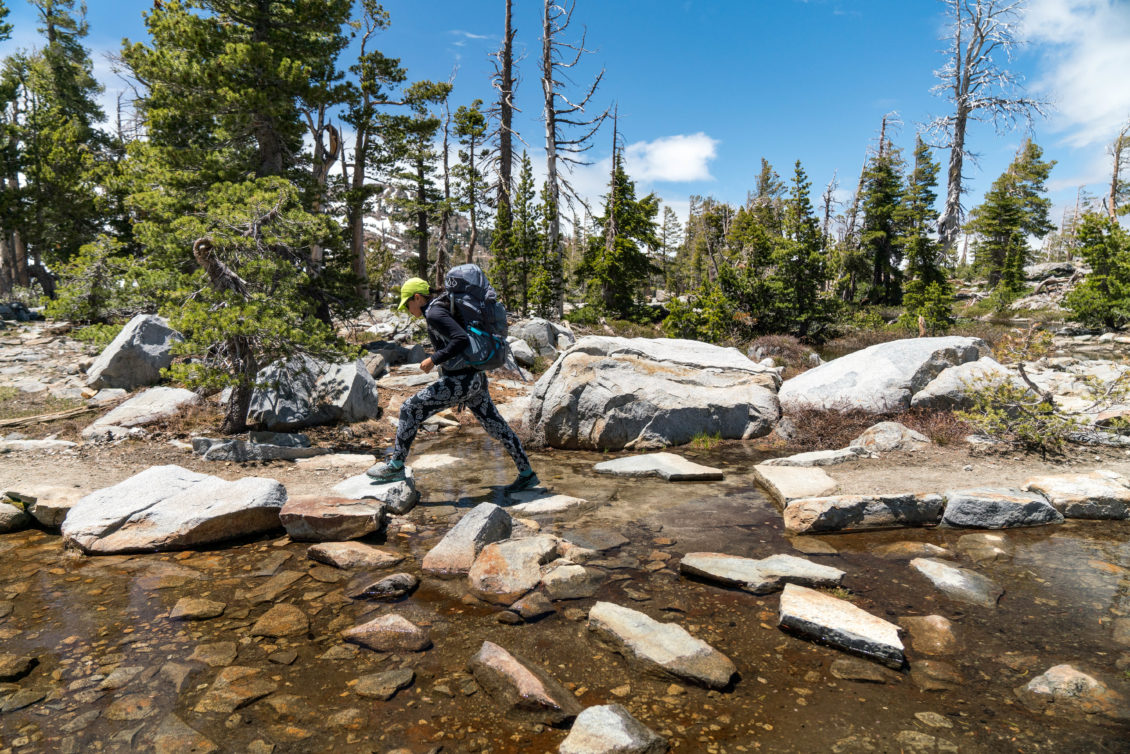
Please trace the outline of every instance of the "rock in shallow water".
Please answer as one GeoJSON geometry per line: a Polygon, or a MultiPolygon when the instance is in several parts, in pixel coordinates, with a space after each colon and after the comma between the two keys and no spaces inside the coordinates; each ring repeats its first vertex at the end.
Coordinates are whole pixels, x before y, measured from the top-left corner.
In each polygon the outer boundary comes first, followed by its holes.
{"type": "Polygon", "coordinates": [[[910,562],[910,566],[927,578],[939,589],[952,599],[994,609],[1004,590],[991,579],[976,573],[939,560],[924,558],[916,558],[910,562]]]}
{"type": "Polygon", "coordinates": [[[778,504],[784,507],[793,500],[805,498],[814,498],[824,496],[834,491],[837,485],[836,481],[820,468],[809,467],[770,466],[761,464],[754,467],[753,471],[755,479],[778,504]]]}
{"type": "Polygon", "coordinates": [[[274,692],[279,687],[276,683],[262,676],[262,672],[257,668],[237,666],[229,666],[220,671],[215,681],[194,708],[197,713],[215,712],[228,714],[274,692]]]}
{"type": "Polygon", "coordinates": [[[574,696],[544,670],[508,652],[498,645],[485,640],[483,645],[468,663],[468,668],[474,675],[476,680],[509,716],[526,721],[557,725],[571,720],[582,711],[574,696]]]}
{"type": "Polygon", "coordinates": [[[779,626],[850,652],[874,659],[893,668],[901,668],[905,661],[903,644],[899,638],[899,627],[867,612],[846,601],[818,591],[788,583],[781,594],[779,626]]]}
{"type": "Polygon", "coordinates": [[[419,584],[419,580],[415,575],[408,573],[398,573],[378,579],[368,576],[361,578],[357,582],[346,587],[345,595],[353,599],[358,599],[384,601],[395,601],[413,592],[419,584]]]}
{"type": "Polygon", "coordinates": [[[754,594],[767,594],[781,589],[786,582],[812,587],[840,585],[844,575],[843,571],[829,566],[819,565],[798,557],[780,554],[761,559],[752,559],[717,553],[688,553],[681,558],[680,572],[738,587],[754,594]]]}
{"type": "Polygon", "coordinates": [[[847,495],[798,499],[788,503],[784,511],[785,526],[788,531],[798,533],[820,533],[936,525],[940,521],[944,500],[939,494],[908,494],[868,495],[847,495]]]}
{"type": "Polygon", "coordinates": [[[360,543],[352,542],[342,542],[340,543],[325,543],[311,546],[307,550],[307,557],[312,560],[343,569],[376,568],[392,567],[403,561],[403,556],[360,543]]]}
{"type": "Polygon", "coordinates": [[[357,684],[353,687],[353,691],[361,696],[386,701],[392,698],[398,690],[409,687],[415,680],[415,672],[407,667],[393,670],[362,676],[358,680],[357,684]]]}
{"type": "Polygon", "coordinates": [[[578,715],[568,735],[558,748],[559,754],[662,754],[668,750],[667,741],[631,716],[625,708],[618,704],[588,707],[578,715]]]}
{"type": "Polygon", "coordinates": [[[226,608],[225,603],[205,599],[184,597],[180,599],[174,606],[169,615],[170,619],[177,620],[206,620],[220,616],[226,608]]]}
{"type": "Polygon", "coordinates": [[[424,572],[439,576],[455,576],[466,574],[471,568],[479,552],[488,544],[502,540],[510,536],[512,528],[512,517],[503,509],[491,503],[481,503],[469,512],[445,535],[441,541],[426,554],[422,562],[424,572]]]}
{"type": "Polygon", "coordinates": [[[589,612],[588,628],[607,641],[632,664],[638,666],[640,670],[685,680],[712,689],[727,688],[737,669],[728,657],[705,642],[694,637],[680,626],[658,622],[641,612],[607,602],[597,602],[589,612]]]}
{"type": "Polygon", "coordinates": [[[380,652],[422,651],[431,646],[431,640],[427,630],[416,625],[399,615],[387,614],[374,619],[366,623],[344,631],[342,635],[345,640],[380,652]]]}
{"type": "Polygon", "coordinates": [[[722,480],[724,475],[721,470],[697,464],[675,454],[665,452],[626,457],[597,463],[593,468],[596,472],[616,476],[631,478],[657,476],[668,481],[713,481],[722,480]]]}
{"type": "Polygon", "coordinates": [[[1043,496],[1021,490],[1007,489],[975,488],[964,490],[952,490],[945,493],[946,503],[942,521],[947,526],[966,528],[994,529],[1062,523],[1064,518],[1043,496]]]}
{"type": "Polygon", "coordinates": [[[468,573],[468,582],[473,595],[496,604],[509,605],[538,585],[541,579],[541,566],[556,557],[557,543],[556,538],[546,535],[540,535],[521,539],[512,539],[490,544],[483,548],[468,573]]]}
{"type": "Polygon", "coordinates": [[[405,480],[386,483],[379,483],[365,473],[348,478],[334,487],[332,491],[341,497],[356,500],[370,498],[381,502],[394,514],[403,515],[415,507],[419,499],[419,493],[415,484],[414,473],[411,467],[405,466],[405,480]]]}
{"type": "Polygon", "coordinates": [[[1027,684],[1014,690],[1016,695],[1026,706],[1036,710],[1059,715],[1068,714],[1099,715],[1113,720],[1130,721],[1130,706],[1126,699],[1102,682],[1068,664],[1062,664],[1053,667],[1027,684]]]}
{"type": "Polygon", "coordinates": [[[294,605],[283,603],[272,607],[257,620],[250,630],[251,636],[282,637],[306,632],[309,628],[309,619],[301,609],[294,605]]]}
{"type": "Polygon", "coordinates": [[[385,520],[384,506],[378,501],[359,500],[312,495],[288,499],[280,511],[280,520],[292,539],[299,541],[340,541],[356,539],[378,531],[384,526],[385,520]]]}
{"type": "Polygon", "coordinates": [[[279,511],[286,498],[285,488],[275,480],[249,477],[232,482],[174,466],[157,466],[146,470],[118,484],[87,495],[72,508],[61,528],[64,540],[91,554],[176,550],[274,530],[279,527],[279,511]]]}

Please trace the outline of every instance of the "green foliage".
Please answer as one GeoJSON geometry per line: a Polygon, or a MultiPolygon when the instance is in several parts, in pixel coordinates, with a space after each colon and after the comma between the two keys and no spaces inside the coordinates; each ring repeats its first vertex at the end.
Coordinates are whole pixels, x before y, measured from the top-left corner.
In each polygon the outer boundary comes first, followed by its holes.
{"type": "Polygon", "coordinates": [[[215,259],[224,265],[235,281],[232,285],[215,285],[204,270],[196,270],[176,293],[174,303],[164,311],[172,326],[185,336],[185,342],[173,347],[177,354],[195,356],[194,360],[173,364],[171,376],[195,388],[214,390],[229,386],[251,389],[257,370],[275,361],[303,354],[330,361],[352,353],[329,326],[316,317],[317,302],[308,292],[312,281],[305,264],[310,246],[324,241],[338,229],[325,215],[313,215],[302,209],[296,187],[281,178],[266,178],[237,184],[216,184],[210,194],[202,217],[184,217],[170,228],[171,235],[183,244],[192,246],[194,239],[210,238],[215,259]]]}
{"type": "Polygon", "coordinates": [[[1091,273],[1067,295],[1063,305],[1072,312],[1074,318],[1090,326],[1120,327],[1130,321],[1130,232],[1107,216],[1092,213],[1084,216],[1077,233],[1079,252],[1091,267],[1091,273]]]}
{"type": "Polygon", "coordinates": [[[896,305],[901,301],[901,272],[899,268],[903,253],[903,226],[901,215],[904,188],[902,178],[903,163],[900,153],[889,140],[881,139],[878,153],[870,158],[864,170],[861,185],[861,201],[863,209],[863,223],[859,239],[861,254],[870,261],[871,278],[864,297],[869,304],[896,305]]]}
{"type": "Polygon", "coordinates": [[[492,283],[508,310],[524,316],[529,312],[532,300],[548,296],[546,292],[540,292],[547,284],[538,273],[544,256],[541,208],[537,201],[532,165],[527,153],[523,151],[518,181],[511,198],[509,215],[505,204],[500,203],[492,243],[493,257],[490,269],[492,283]],[[536,280],[539,286],[537,292],[531,287],[536,280]]]}
{"type": "Polygon", "coordinates": [[[601,318],[600,313],[596,307],[587,305],[583,305],[565,314],[565,320],[572,324],[589,327],[592,327],[600,324],[601,318]]]}
{"type": "Polygon", "coordinates": [[[166,290],[171,278],[159,269],[149,267],[127,253],[125,244],[107,235],[101,235],[92,243],[82,246],[77,255],[59,270],[60,284],[56,298],[47,304],[47,316],[57,319],[65,319],[77,322],[103,323],[144,311],[153,311],[156,307],[153,298],[156,291],[166,290]]]}
{"type": "Polygon", "coordinates": [[[71,337],[101,350],[108,346],[121,331],[124,325],[120,324],[90,324],[75,330],[71,333],[71,337]]]}
{"type": "Polygon", "coordinates": [[[686,301],[675,299],[670,303],[668,316],[663,323],[663,329],[670,337],[700,340],[713,343],[721,343],[731,337],[734,328],[733,324],[734,318],[733,305],[723,293],[719,285],[706,285],[687,297],[686,301]]]}
{"type": "Polygon", "coordinates": [[[603,312],[623,318],[628,316],[640,298],[640,291],[652,274],[663,271],[653,265],[645,249],[659,247],[661,243],[657,233],[658,197],[654,194],[636,199],[635,185],[624,170],[621,155],[617,154],[614,160],[609,192],[605,199],[604,214],[594,222],[599,231],[590,239],[576,273],[577,281],[585,287],[589,303],[600,308],[603,312]]]}
{"type": "Polygon", "coordinates": [[[690,445],[698,450],[707,451],[711,450],[722,440],[721,433],[717,432],[712,433],[698,432],[691,440],[690,445]]]}
{"type": "Polygon", "coordinates": [[[1055,161],[1044,162],[1042,149],[1027,138],[1007,169],[992,185],[982,204],[972,210],[966,229],[976,235],[975,250],[976,265],[993,288],[1000,284],[1013,294],[1019,292],[1023,279],[1023,267],[1028,261],[1029,253],[1027,236],[1042,238],[1054,227],[1048,217],[1051,201],[1042,195],[1045,191],[1045,183],[1055,161]]]}

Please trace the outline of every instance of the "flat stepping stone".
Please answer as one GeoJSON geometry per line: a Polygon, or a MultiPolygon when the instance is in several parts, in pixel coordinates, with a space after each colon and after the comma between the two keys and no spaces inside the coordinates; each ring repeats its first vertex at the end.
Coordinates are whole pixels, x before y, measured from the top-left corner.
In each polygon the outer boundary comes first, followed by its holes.
{"type": "Polygon", "coordinates": [[[910,566],[927,578],[940,590],[952,599],[993,609],[1004,590],[992,580],[982,575],[943,561],[927,558],[917,558],[909,562],[910,566]]]}
{"type": "Polygon", "coordinates": [[[855,460],[869,455],[865,449],[857,447],[850,447],[840,449],[805,452],[785,457],[775,458],[764,461],[759,465],[770,466],[788,466],[807,467],[836,465],[855,460]]]}
{"type": "Polygon", "coordinates": [[[250,630],[250,636],[261,636],[274,638],[303,633],[309,630],[309,618],[301,609],[294,605],[287,603],[282,603],[273,606],[257,620],[250,630]]]}
{"type": "Polygon", "coordinates": [[[941,519],[945,502],[941,495],[908,493],[883,495],[846,495],[797,499],[787,503],[783,515],[786,528],[789,532],[807,534],[937,525],[941,519]]]}
{"type": "Polygon", "coordinates": [[[351,477],[333,487],[332,492],[342,498],[357,500],[369,498],[383,502],[392,513],[401,515],[413,509],[419,500],[419,494],[416,488],[412,467],[405,466],[405,480],[388,483],[379,483],[365,473],[351,477]]]}
{"type": "Polygon", "coordinates": [[[753,470],[755,479],[780,506],[784,507],[793,500],[826,496],[835,490],[837,486],[836,481],[824,471],[818,468],[779,466],[767,466],[762,464],[755,466],[753,470]]]}
{"type": "Polygon", "coordinates": [[[411,467],[417,471],[429,471],[442,469],[460,465],[465,465],[468,459],[446,454],[437,453],[423,456],[416,458],[411,467]]]}
{"type": "Polygon", "coordinates": [[[1064,517],[1043,496],[1036,493],[1013,489],[973,488],[975,489],[947,491],[945,511],[941,521],[948,526],[965,528],[997,529],[1063,523],[1064,517]]]}
{"type": "Polygon", "coordinates": [[[663,754],[669,750],[667,741],[634,718],[625,708],[618,704],[611,704],[590,707],[581,712],[573,723],[569,733],[558,749],[559,754],[663,754]]]}
{"type": "Polygon", "coordinates": [[[583,499],[561,494],[546,494],[542,492],[528,491],[511,496],[523,501],[518,504],[509,506],[507,510],[513,515],[530,518],[545,517],[557,517],[585,512],[600,506],[600,504],[583,499]]]}
{"type": "Polygon", "coordinates": [[[289,499],[280,510],[280,519],[289,536],[296,541],[340,541],[356,539],[381,530],[385,523],[385,508],[380,501],[367,498],[357,499],[319,495],[308,495],[289,499]]]}
{"type": "Polygon", "coordinates": [[[727,688],[737,668],[728,657],[707,643],[693,636],[679,625],[658,622],[641,612],[607,602],[597,602],[589,612],[588,627],[627,659],[629,663],[642,671],[683,680],[712,689],[727,688]]]}
{"type": "Polygon", "coordinates": [[[532,723],[559,725],[574,719],[582,710],[574,695],[540,667],[510,653],[500,646],[485,640],[478,652],[469,660],[468,667],[479,684],[509,717],[532,723]]]}
{"type": "Polygon", "coordinates": [[[1130,480],[1115,472],[1100,470],[1089,473],[1038,476],[1028,479],[1024,484],[1024,489],[1040,494],[1046,498],[1052,506],[1066,518],[1130,520],[1130,480]]]}
{"type": "Polygon", "coordinates": [[[904,648],[899,636],[899,627],[867,612],[846,601],[818,591],[793,584],[786,584],[781,596],[779,626],[854,654],[873,659],[893,668],[901,668],[905,662],[904,648]]]}
{"type": "Polygon", "coordinates": [[[278,689],[278,684],[264,677],[260,669],[241,666],[230,666],[222,669],[213,683],[194,709],[197,713],[207,713],[211,712],[229,714],[240,708],[269,695],[278,689]]]}
{"type": "Polygon", "coordinates": [[[779,554],[762,559],[753,559],[717,553],[700,553],[684,554],[680,564],[680,572],[730,585],[755,594],[767,594],[781,589],[786,582],[810,586],[836,586],[840,584],[845,574],[842,570],[814,563],[791,555],[779,554]]]}
{"type": "Polygon", "coordinates": [[[598,463],[592,468],[599,473],[625,477],[642,477],[657,476],[669,481],[718,481],[724,479],[722,470],[696,464],[673,453],[662,452],[615,459],[598,463]]]}
{"type": "Polygon", "coordinates": [[[252,477],[230,481],[170,465],[152,467],[120,483],[84,496],[67,514],[60,528],[65,542],[77,546],[88,554],[101,554],[177,550],[271,531],[279,527],[279,511],[286,499],[286,489],[276,480],[252,477]]]}
{"type": "Polygon", "coordinates": [[[419,578],[409,573],[397,573],[378,579],[368,576],[362,577],[354,583],[346,587],[345,595],[353,599],[383,601],[395,601],[413,592],[419,586],[419,578]]]}
{"type": "Polygon", "coordinates": [[[395,566],[404,560],[404,556],[361,543],[353,542],[335,542],[312,545],[307,550],[307,557],[311,560],[342,569],[377,569],[395,566]]]}

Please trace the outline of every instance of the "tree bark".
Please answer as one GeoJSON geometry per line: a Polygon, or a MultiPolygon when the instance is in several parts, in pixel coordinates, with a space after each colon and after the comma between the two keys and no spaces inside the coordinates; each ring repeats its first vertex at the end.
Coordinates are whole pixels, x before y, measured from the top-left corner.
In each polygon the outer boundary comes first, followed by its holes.
{"type": "Polygon", "coordinates": [[[546,182],[548,194],[550,215],[547,219],[547,229],[546,248],[548,259],[551,263],[551,285],[555,294],[555,314],[559,320],[563,315],[564,295],[562,251],[560,245],[560,224],[559,187],[557,171],[557,127],[556,120],[553,50],[551,15],[554,0],[544,0],[543,23],[542,75],[546,142],[546,182]]]}
{"type": "Polygon", "coordinates": [[[513,71],[513,45],[514,31],[512,27],[512,0],[506,0],[503,45],[501,52],[499,84],[500,92],[499,109],[500,121],[499,144],[499,173],[498,202],[500,207],[506,207],[508,217],[513,215],[511,205],[513,155],[512,140],[513,99],[514,92],[513,71]]]}
{"type": "Polygon", "coordinates": [[[428,221],[426,205],[427,200],[426,183],[426,166],[422,157],[418,157],[415,165],[416,173],[416,198],[417,202],[416,221],[418,268],[418,277],[426,280],[428,276],[428,221]]]}

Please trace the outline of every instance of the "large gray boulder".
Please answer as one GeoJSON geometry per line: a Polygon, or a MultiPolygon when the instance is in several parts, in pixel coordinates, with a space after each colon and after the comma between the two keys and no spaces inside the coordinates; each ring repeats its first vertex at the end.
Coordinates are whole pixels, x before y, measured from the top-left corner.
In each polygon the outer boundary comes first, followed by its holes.
{"type": "Polygon", "coordinates": [[[508,328],[509,336],[519,339],[527,343],[535,354],[542,356],[554,356],[559,348],[559,343],[568,347],[575,343],[575,338],[570,331],[547,320],[540,318],[529,318],[518,322],[508,328]]]}
{"type": "Polygon", "coordinates": [[[340,420],[350,422],[378,418],[379,413],[377,385],[362,360],[332,365],[309,357],[298,357],[269,365],[257,375],[257,383],[264,386],[254,390],[247,419],[273,431],[296,429],[340,420]]]}
{"type": "Polygon", "coordinates": [[[91,554],[104,554],[177,550],[256,534],[280,528],[279,512],[287,497],[284,485],[271,479],[248,477],[232,482],[172,465],[152,467],[120,483],[85,496],[69,511],[60,529],[65,542],[91,554]]]}
{"type": "Polygon", "coordinates": [[[776,372],[749,360],[736,350],[688,340],[587,336],[561,355],[536,383],[530,400],[526,424],[538,439],[553,447],[597,449],[651,449],[687,443],[700,433],[718,434],[727,439],[746,439],[768,435],[781,413],[775,392],[780,379],[776,372]]]}
{"type": "Polygon", "coordinates": [[[946,369],[912,397],[911,404],[914,407],[951,410],[971,408],[973,403],[968,393],[970,387],[975,385],[994,384],[1010,381],[1020,389],[1025,387],[1020,379],[993,358],[987,356],[974,361],[957,365],[946,369]]]}
{"type": "Polygon", "coordinates": [[[833,360],[786,381],[780,388],[779,399],[785,410],[812,408],[821,409],[861,409],[875,413],[889,413],[909,408],[912,397],[947,368],[976,360],[988,352],[988,345],[979,338],[949,336],[943,337],[904,339],[875,345],[833,360]]]}
{"type": "Polygon", "coordinates": [[[993,529],[1063,523],[1064,517],[1043,496],[1037,493],[1014,489],[975,488],[963,490],[952,490],[945,493],[946,505],[942,520],[944,524],[952,527],[993,529]]]}
{"type": "Polygon", "coordinates": [[[120,388],[128,390],[157,383],[160,379],[160,371],[172,363],[172,343],[183,341],[183,337],[169,326],[166,320],[155,315],[137,315],[126,324],[118,335],[102,352],[87,372],[87,385],[93,388],[120,388]]]}

